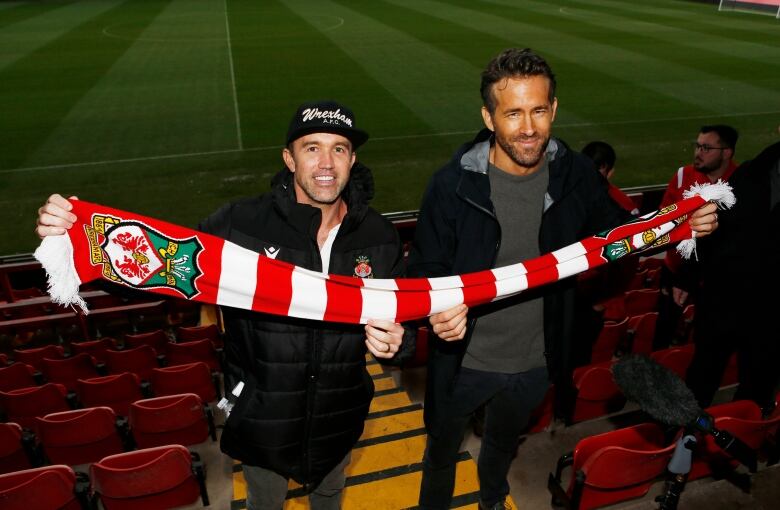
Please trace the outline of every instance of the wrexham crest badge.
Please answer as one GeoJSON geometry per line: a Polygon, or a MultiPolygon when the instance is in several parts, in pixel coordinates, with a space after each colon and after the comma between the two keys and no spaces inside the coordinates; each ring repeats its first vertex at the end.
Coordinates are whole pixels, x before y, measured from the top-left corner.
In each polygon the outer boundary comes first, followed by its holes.
{"type": "Polygon", "coordinates": [[[177,292],[187,299],[191,299],[199,293],[194,281],[202,274],[197,262],[198,255],[204,248],[195,236],[185,239],[176,239],[168,237],[145,224],[134,221],[124,221],[114,218],[109,221],[102,217],[97,223],[93,217],[93,226],[86,228],[90,244],[93,264],[103,264],[103,274],[111,280],[136,288],[168,288],[177,292]]]}
{"type": "Polygon", "coordinates": [[[355,276],[362,278],[373,278],[373,273],[369,257],[361,255],[355,259],[355,265],[354,272],[355,276]]]}

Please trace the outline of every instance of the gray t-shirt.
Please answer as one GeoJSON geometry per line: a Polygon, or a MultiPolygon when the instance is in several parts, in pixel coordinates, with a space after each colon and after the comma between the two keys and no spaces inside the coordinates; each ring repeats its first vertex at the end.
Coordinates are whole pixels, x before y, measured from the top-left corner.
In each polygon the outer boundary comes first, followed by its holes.
{"type": "MultiPolygon", "coordinates": [[[[479,317],[469,343],[462,365],[473,369],[503,373],[518,373],[545,365],[543,323],[543,301],[540,289],[532,289],[510,298],[479,307],[473,311],[479,317]]],[[[516,176],[490,164],[488,168],[492,200],[501,230],[501,241],[495,267],[500,267],[517,263],[539,256],[539,235],[544,205],[544,199],[549,180],[547,157],[538,171],[526,176],[516,176]]]]}

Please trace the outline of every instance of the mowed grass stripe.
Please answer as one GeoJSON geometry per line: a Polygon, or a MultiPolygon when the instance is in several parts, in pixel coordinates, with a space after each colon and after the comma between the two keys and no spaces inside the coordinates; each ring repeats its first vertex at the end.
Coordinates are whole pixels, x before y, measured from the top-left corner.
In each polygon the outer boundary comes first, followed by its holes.
{"type": "MultiPolygon", "coordinates": [[[[0,71],[38,49],[83,23],[87,20],[104,12],[117,5],[122,0],[104,0],[106,1],[72,2],[65,2],[54,4],[48,10],[41,10],[34,16],[0,27],[0,71]]],[[[3,25],[2,20],[4,13],[0,12],[0,25],[3,25]]],[[[33,4],[40,7],[49,4],[37,3],[33,4]]]]}
{"type": "Polygon", "coordinates": [[[102,28],[96,42],[101,43],[105,40],[134,40],[133,44],[114,63],[97,82],[71,109],[48,139],[29,159],[30,164],[83,161],[90,157],[106,160],[236,148],[236,132],[223,5],[212,0],[172,0],[150,23],[119,19],[102,28]]]}
{"type": "Polygon", "coordinates": [[[771,46],[780,47],[780,41],[772,35],[776,33],[777,21],[771,17],[759,15],[744,15],[731,11],[725,11],[719,12],[716,5],[703,2],[682,2],[678,0],[666,1],[655,1],[651,3],[639,2],[632,0],[593,0],[592,4],[625,11],[647,20],[670,26],[681,28],[706,35],[717,33],[737,41],[753,42],[758,38],[762,39],[761,44],[771,46]]]}
{"type": "MultiPolygon", "coordinates": [[[[697,111],[695,106],[679,100],[675,97],[644,88],[633,80],[629,73],[619,77],[607,69],[583,64],[587,59],[572,58],[571,54],[576,50],[560,43],[559,39],[567,37],[552,29],[539,28],[538,24],[516,22],[508,19],[510,12],[519,11],[518,17],[523,18],[526,14],[521,7],[511,10],[488,4],[477,6],[470,0],[444,3],[430,0],[390,0],[407,11],[406,16],[415,16],[421,13],[433,18],[441,19],[452,25],[451,31],[466,41],[476,40],[485,41],[485,47],[494,48],[490,55],[482,57],[482,67],[502,49],[514,46],[525,47],[530,45],[549,59],[558,78],[559,123],[609,121],[627,118],[634,118],[641,113],[645,115],[646,109],[643,104],[637,104],[636,97],[629,94],[604,94],[605,84],[609,84],[612,89],[637,91],[646,100],[657,106],[659,112],[686,111],[697,111]]],[[[468,54],[473,51],[468,45],[451,45],[452,50],[468,54]]],[[[586,44],[576,38],[571,37],[570,45],[586,44]]]]}
{"type": "MultiPolygon", "coordinates": [[[[563,32],[574,33],[577,29],[579,37],[598,43],[604,39],[619,42],[620,49],[654,59],[655,69],[649,68],[653,74],[661,67],[673,66],[668,71],[668,79],[675,81],[686,79],[693,71],[697,77],[696,83],[700,92],[702,83],[720,83],[728,92],[738,96],[765,97],[772,103],[774,88],[768,83],[776,84],[779,69],[778,60],[780,53],[776,49],[762,48],[773,52],[773,59],[752,58],[755,52],[733,56],[720,49],[728,49],[731,43],[727,39],[697,35],[681,29],[663,28],[637,17],[618,16],[605,8],[598,12],[580,1],[581,8],[574,10],[584,15],[574,16],[562,13],[552,14],[563,32]],[[761,62],[765,85],[743,82],[740,78],[751,76],[757,62],[761,62]],[[726,62],[730,65],[713,65],[713,62],[726,62]]],[[[526,4],[536,12],[545,13],[549,10],[548,4],[536,1],[526,4]]]]}
{"type": "MultiPolygon", "coordinates": [[[[344,20],[344,26],[323,33],[373,78],[437,131],[448,131],[479,127],[480,120],[477,114],[480,103],[479,96],[475,92],[479,86],[479,68],[438,47],[409,36],[407,32],[388,25],[384,12],[376,3],[334,2],[327,0],[309,0],[287,1],[289,7],[299,13],[328,13],[344,20]],[[409,65],[412,55],[415,61],[424,64],[413,66],[409,65]]],[[[409,18],[405,22],[419,26],[420,20],[409,18]]],[[[426,28],[436,32],[436,25],[426,28]]]]}
{"type": "Polygon", "coordinates": [[[338,31],[339,19],[321,10],[299,13],[276,1],[258,2],[254,0],[228,0],[237,91],[241,117],[244,145],[250,147],[283,143],[285,131],[295,107],[301,102],[327,98],[339,100],[354,110],[358,125],[374,136],[402,133],[429,133],[433,130],[420,117],[385,89],[383,85],[367,73],[323,33],[333,27],[338,31]]]}
{"type": "Polygon", "coordinates": [[[0,30],[12,24],[21,22],[40,15],[61,8],[74,2],[72,1],[48,2],[0,3],[0,30]]]}
{"type": "Polygon", "coordinates": [[[95,34],[116,19],[133,19],[145,27],[168,4],[169,0],[151,1],[142,3],[127,0],[108,11],[83,23],[0,72],[0,111],[4,112],[0,119],[0,168],[11,168],[23,165],[29,156],[51,133],[78,100],[94,86],[114,63],[132,44],[132,40],[116,39],[106,39],[96,48],[94,42],[95,34]],[[88,59],[84,59],[84,50],[91,48],[88,59]]]}

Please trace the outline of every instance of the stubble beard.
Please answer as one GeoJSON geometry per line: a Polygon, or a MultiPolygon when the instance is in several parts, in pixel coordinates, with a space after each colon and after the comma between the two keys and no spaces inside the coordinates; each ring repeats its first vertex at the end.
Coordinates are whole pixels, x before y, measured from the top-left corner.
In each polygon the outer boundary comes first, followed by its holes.
{"type": "Polygon", "coordinates": [[[533,168],[539,163],[543,156],[549,143],[549,136],[536,148],[522,151],[518,151],[513,142],[525,141],[529,137],[517,137],[510,139],[500,136],[496,134],[496,142],[515,164],[525,168],[533,168]]]}
{"type": "Polygon", "coordinates": [[[709,165],[707,165],[702,162],[698,163],[694,160],[694,169],[699,172],[705,174],[709,174],[713,172],[719,168],[722,164],[722,157],[720,160],[709,165]]]}
{"type": "Polygon", "coordinates": [[[314,204],[329,205],[334,204],[341,196],[343,191],[346,186],[346,182],[338,182],[335,190],[335,194],[331,194],[326,190],[318,190],[316,183],[302,182],[299,181],[298,184],[305,194],[314,204]]]}

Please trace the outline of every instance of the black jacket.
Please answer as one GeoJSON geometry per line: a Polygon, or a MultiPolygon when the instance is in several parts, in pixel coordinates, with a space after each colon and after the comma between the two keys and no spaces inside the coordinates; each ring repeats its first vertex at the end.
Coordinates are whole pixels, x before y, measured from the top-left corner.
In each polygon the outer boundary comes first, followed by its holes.
{"type": "MultiPolygon", "coordinates": [[[[492,132],[484,129],[469,143],[460,148],[449,162],[432,177],[424,196],[408,266],[408,275],[433,277],[460,274],[492,268],[501,242],[501,229],[490,198],[490,182],[487,174],[488,154],[492,132]]],[[[538,241],[541,253],[546,253],[627,221],[632,217],[609,198],[602,177],[586,157],[569,149],[562,141],[553,139],[548,147],[549,181],[538,241]]],[[[574,336],[575,281],[572,277],[549,285],[543,289],[545,352],[550,377],[556,384],[565,385],[572,369],[572,343],[574,336]]],[[[429,363],[426,393],[426,423],[435,426],[440,423],[435,409],[442,393],[449,391],[459,369],[470,335],[480,311],[479,307],[470,311],[469,333],[464,342],[433,341],[429,363]]]]}
{"type": "MultiPolygon", "coordinates": [[[[269,469],[312,488],[341,461],[360,437],[373,393],[373,382],[365,367],[364,326],[329,323],[267,315],[223,306],[227,340],[225,346],[226,362],[225,386],[228,392],[241,380],[245,385],[227,421],[221,440],[222,451],[243,463],[269,469]]],[[[259,253],[278,251],[276,258],[314,271],[322,268],[316,236],[321,220],[320,209],[295,202],[292,173],[284,169],[274,179],[271,192],[259,197],[244,199],[223,207],[203,222],[200,229],[259,253]]],[[[358,163],[353,168],[345,193],[348,209],[332,248],[329,273],[355,276],[356,266],[362,262],[370,264],[374,278],[390,278],[402,275],[402,249],[397,232],[389,222],[367,205],[373,194],[373,181],[369,170],[358,163]]],[[[403,350],[414,348],[406,334],[403,350]]]]}

